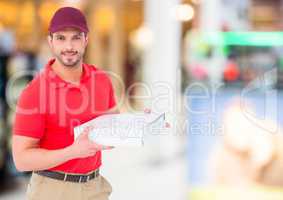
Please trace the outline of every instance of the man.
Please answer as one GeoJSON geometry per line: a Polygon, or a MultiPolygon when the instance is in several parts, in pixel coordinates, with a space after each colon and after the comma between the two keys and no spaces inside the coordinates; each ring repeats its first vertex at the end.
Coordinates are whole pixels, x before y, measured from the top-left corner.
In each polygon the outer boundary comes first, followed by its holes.
{"type": "Polygon", "coordinates": [[[21,94],[18,102],[13,131],[12,145],[14,162],[19,171],[33,171],[27,192],[27,199],[46,200],[59,200],[64,199],[73,200],[107,200],[112,190],[111,186],[107,180],[98,173],[101,165],[101,150],[109,149],[113,147],[103,146],[88,140],[89,129],[85,131],[75,142],[73,130],[74,127],[107,112],[116,106],[113,89],[110,79],[104,72],[93,66],[83,63],[83,57],[88,41],[88,28],[86,20],[80,10],[70,7],[63,7],[56,11],[50,23],[48,41],[55,59],[50,60],[43,71],[36,76],[21,94]]]}

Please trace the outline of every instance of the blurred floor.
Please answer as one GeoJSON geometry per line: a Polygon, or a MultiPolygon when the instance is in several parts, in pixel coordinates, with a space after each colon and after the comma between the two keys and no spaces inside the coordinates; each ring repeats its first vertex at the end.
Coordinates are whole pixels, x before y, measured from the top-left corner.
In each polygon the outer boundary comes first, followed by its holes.
{"type": "Polygon", "coordinates": [[[185,199],[186,194],[187,168],[187,163],[184,154],[175,155],[173,158],[164,160],[159,160],[159,162],[151,162],[148,157],[146,148],[135,149],[137,148],[130,149],[123,148],[108,152],[103,154],[109,154],[103,157],[105,165],[102,173],[109,179],[113,186],[112,200],[125,200],[129,199],[142,200],[146,199],[151,200],[159,199],[166,200],[181,200],[185,199]]]}
{"type": "MultiPolygon", "coordinates": [[[[161,199],[165,200],[170,199],[181,200],[186,199],[186,171],[187,167],[184,153],[175,156],[171,159],[164,160],[160,160],[157,162],[148,162],[148,151],[145,146],[144,148],[117,148],[113,150],[104,152],[103,159],[103,165],[101,174],[107,178],[111,183],[113,188],[113,192],[110,199],[115,200],[131,200],[129,199],[142,200],[146,199],[150,200],[161,199]]],[[[10,189],[5,190],[1,193],[0,200],[15,200],[24,199],[25,191],[28,179],[22,177],[17,179],[17,184],[11,183],[10,189]]]]}
{"type": "Polygon", "coordinates": [[[21,176],[22,177],[19,177],[14,180],[9,182],[3,187],[3,185],[1,185],[1,194],[0,199],[3,200],[16,200],[23,199],[26,197],[24,196],[28,181],[29,179],[30,178],[21,176]]]}

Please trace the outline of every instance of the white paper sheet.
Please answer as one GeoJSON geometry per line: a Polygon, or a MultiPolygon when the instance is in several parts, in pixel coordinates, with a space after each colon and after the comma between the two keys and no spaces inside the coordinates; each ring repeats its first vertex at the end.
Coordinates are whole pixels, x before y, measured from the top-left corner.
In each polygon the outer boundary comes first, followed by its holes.
{"type": "Polygon", "coordinates": [[[100,116],[81,125],[74,128],[74,133],[75,139],[81,134],[86,127],[93,127],[89,135],[90,140],[103,145],[114,146],[144,146],[144,138],[146,134],[158,134],[165,129],[165,113],[160,114],[138,113],[134,114],[130,113],[124,113],[122,114],[108,114],[100,116]]]}

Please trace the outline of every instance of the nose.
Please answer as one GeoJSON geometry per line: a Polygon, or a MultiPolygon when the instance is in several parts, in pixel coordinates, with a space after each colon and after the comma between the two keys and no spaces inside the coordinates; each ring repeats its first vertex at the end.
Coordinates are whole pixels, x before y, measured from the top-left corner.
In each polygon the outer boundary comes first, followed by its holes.
{"type": "Polygon", "coordinates": [[[70,41],[66,41],[65,45],[65,49],[68,51],[72,51],[73,50],[73,46],[72,41],[68,40],[70,41]]]}

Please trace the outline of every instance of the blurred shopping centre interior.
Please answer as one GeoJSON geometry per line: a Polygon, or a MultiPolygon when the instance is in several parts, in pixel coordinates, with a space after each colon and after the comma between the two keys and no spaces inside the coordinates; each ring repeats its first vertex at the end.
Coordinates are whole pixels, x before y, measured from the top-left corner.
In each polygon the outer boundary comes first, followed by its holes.
{"type": "MultiPolygon", "coordinates": [[[[276,76],[267,77],[273,88],[283,88],[283,32],[283,0],[277,0],[161,0],[61,0],[0,0],[0,111],[0,149],[0,180],[4,180],[4,176],[17,174],[13,166],[10,150],[10,135],[15,103],[21,90],[32,78],[30,71],[40,70],[51,56],[46,39],[49,21],[56,9],[62,6],[74,6],[79,8],[86,14],[90,28],[90,41],[85,56],[86,62],[91,63],[117,74],[125,84],[125,88],[131,88],[134,83],[148,80],[148,73],[154,74],[152,79],[162,80],[161,75],[168,70],[170,75],[170,70],[180,70],[180,79],[176,78],[173,84],[180,85],[180,95],[184,94],[188,85],[196,81],[208,85],[220,82],[225,87],[242,88],[269,70],[276,69],[276,76]],[[173,42],[164,47],[174,49],[179,53],[172,55],[175,59],[164,58],[176,64],[173,68],[158,66],[153,70],[143,66],[148,63],[157,65],[162,62],[155,62],[154,59],[162,60],[162,51],[158,52],[162,44],[153,45],[158,36],[170,32],[173,42]],[[170,4],[169,9],[163,4],[170,4]],[[13,78],[13,85],[8,84],[13,78]],[[168,21],[167,15],[171,17],[168,21]],[[152,26],[156,26],[153,31],[152,26]]],[[[137,107],[142,103],[137,99],[128,98],[129,102],[137,107]]],[[[139,94],[139,88],[129,90],[128,97],[135,94],[139,94]]],[[[121,93],[121,87],[116,90],[121,93]]]]}

